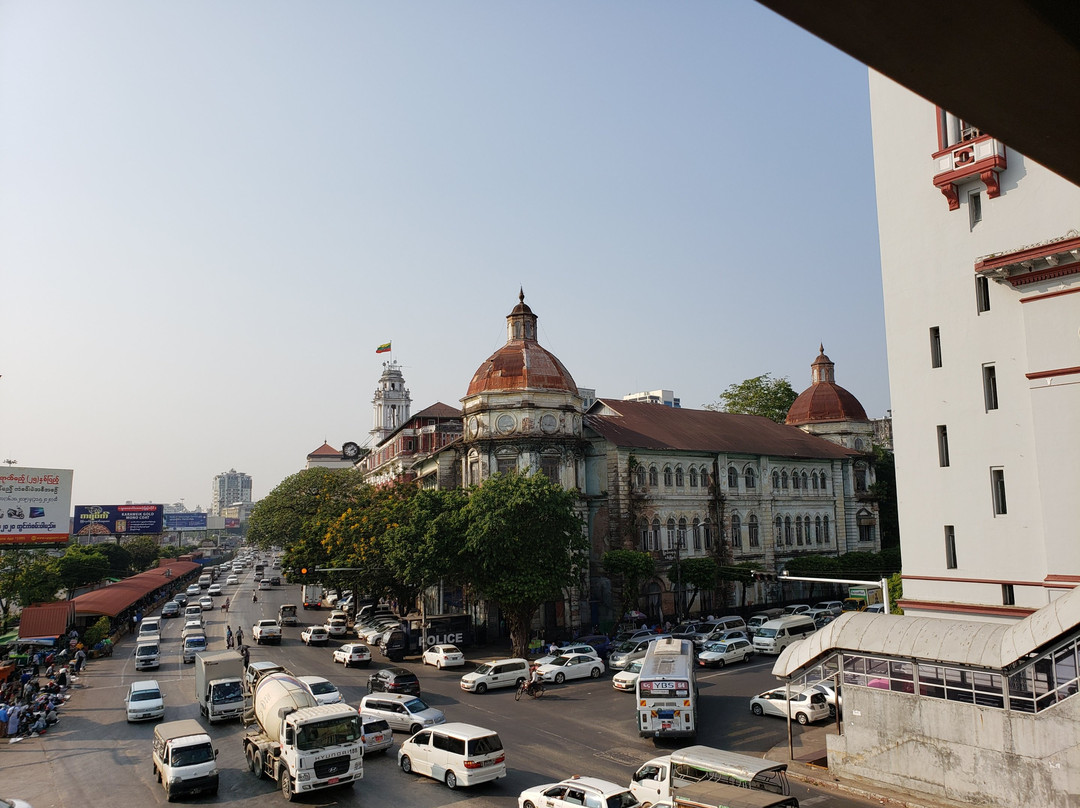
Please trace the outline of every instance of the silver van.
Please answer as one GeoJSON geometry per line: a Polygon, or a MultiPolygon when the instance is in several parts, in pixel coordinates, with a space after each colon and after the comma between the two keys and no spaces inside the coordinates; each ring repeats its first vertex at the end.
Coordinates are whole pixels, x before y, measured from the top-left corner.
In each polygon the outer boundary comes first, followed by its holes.
{"type": "Polygon", "coordinates": [[[628,641],[619,645],[610,653],[607,664],[609,668],[616,670],[624,670],[634,661],[644,658],[648,649],[652,643],[661,638],[671,638],[666,634],[653,634],[641,639],[628,641]]]}
{"type": "Polygon", "coordinates": [[[726,616],[713,621],[716,628],[708,635],[707,635],[700,645],[695,641],[695,645],[700,648],[707,642],[715,641],[721,639],[728,631],[742,631],[748,639],[750,635],[746,623],[740,616],[726,616]]]}
{"type": "Polygon", "coordinates": [[[789,645],[807,636],[817,630],[814,621],[805,615],[787,615],[765,623],[755,632],[753,642],[755,652],[769,654],[779,654],[789,645]]]}
{"type": "Polygon", "coordinates": [[[392,729],[405,731],[414,734],[424,728],[445,723],[445,716],[440,710],[431,707],[418,696],[407,694],[376,693],[366,695],[362,698],[359,708],[359,714],[375,718],[383,718],[392,729]]]}
{"type": "Polygon", "coordinates": [[[472,672],[461,677],[460,686],[462,690],[481,694],[490,689],[502,687],[515,687],[530,676],[529,662],[522,658],[506,658],[486,662],[480,665],[472,672]]]}

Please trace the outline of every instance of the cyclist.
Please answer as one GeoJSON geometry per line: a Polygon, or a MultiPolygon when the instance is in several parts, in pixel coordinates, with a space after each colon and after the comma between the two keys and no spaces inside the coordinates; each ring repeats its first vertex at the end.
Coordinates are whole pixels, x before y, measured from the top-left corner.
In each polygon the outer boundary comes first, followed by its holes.
{"type": "Polygon", "coordinates": [[[542,679],[537,665],[533,664],[531,667],[531,674],[526,686],[526,691],[528,695],[532,696],[537,687],[541,685],[542,679]]]}

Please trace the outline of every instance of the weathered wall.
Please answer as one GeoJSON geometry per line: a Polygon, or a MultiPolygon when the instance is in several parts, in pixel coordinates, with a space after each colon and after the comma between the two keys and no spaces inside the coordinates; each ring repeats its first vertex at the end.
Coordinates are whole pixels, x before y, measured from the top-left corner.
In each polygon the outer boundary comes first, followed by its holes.
{"type": "Polygon", "coordinates": [[[828,736],[829,771],[850,778],[889,784],[914,794],[923,793],[956,805],[987,806],[1037,806],[1041,808],[1080,808],[1080,739],[1074,730],[1080,717],[1080,698],[1073,697],[1036,716],[870,688],[850,687],[844,690],[844,736],[828,736]]]}

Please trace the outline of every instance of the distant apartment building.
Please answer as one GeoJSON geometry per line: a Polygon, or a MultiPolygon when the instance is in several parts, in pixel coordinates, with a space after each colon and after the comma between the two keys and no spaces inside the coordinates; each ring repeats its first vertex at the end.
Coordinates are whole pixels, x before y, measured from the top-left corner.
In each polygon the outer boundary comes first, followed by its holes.
{"type": "Polygon", "coordinates": [[[655,390],[649,391],[634,393],[623,396],[621,400],[644,403],[660,404],[668,407],[677,408],[681,407],[680,399],[674,396],[673,390],[655,390]]]}
{"type": "Polygon", "coordinates": [[[225,509],[231,506],[248,505],[252,504],[252,480],[250,475],[232,469],[217,475],[213,479],[212,486],[210,516],[226,516],[225,509]]]}

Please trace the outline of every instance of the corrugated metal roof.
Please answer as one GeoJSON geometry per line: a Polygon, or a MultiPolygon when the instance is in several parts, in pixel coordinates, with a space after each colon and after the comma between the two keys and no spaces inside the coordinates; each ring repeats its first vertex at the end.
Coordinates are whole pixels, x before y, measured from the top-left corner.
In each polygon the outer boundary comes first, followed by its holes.
{"type": "Polygon", "coordinates": [[[586,416],[586,425],[617,446],[627,448],[670,449],[708,453],[742,453],[794,458],[837,459],[850,457],[852,452],[827,440],[809,434],[798,428],[780,424],[763,417],[702,410],[673,408],[655,404],[607,399],[599,399],[586,416]]]}
{"type": "Polygon", "coordinates": [[[173,561],[149,571],[138,574],[111,585],[79,595],[71,601],[74,605],[76,615],[105,615],[114,617],[133,605],[146,595],[164,586],[177,581],[186,575],[202,567],[198,563],[183,561],[173,561]],[[166,570],[172,570],[171,578],[165,575],[166,570]]]}
{"type": "Polygon", "coordinates": [[[837,650],[999,670],[1005,669],[1080,626],[1080,588],[1076,588],[1024,619],[1010,624],[882,614],[846,613],[802,641],[789,646],[779,657],[773,668],[773,675],[786,678],[837,650]]]}
{"type": "Polygon", "coordinates": [[[19,633],[19,638],[56,637],[62,635],[74,621],[75,610],[72,600],[34,605],[23,608],[20,618],[19,633]]]}

